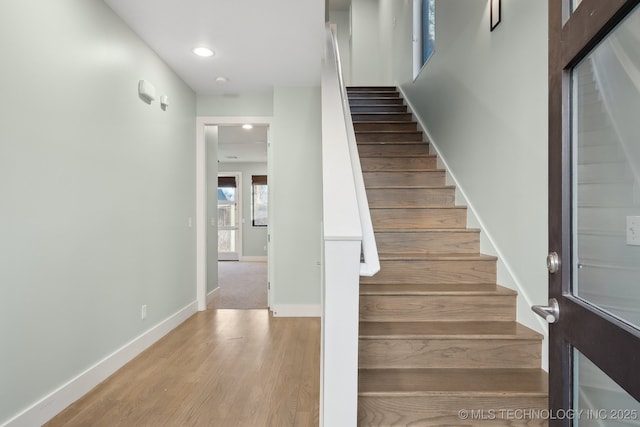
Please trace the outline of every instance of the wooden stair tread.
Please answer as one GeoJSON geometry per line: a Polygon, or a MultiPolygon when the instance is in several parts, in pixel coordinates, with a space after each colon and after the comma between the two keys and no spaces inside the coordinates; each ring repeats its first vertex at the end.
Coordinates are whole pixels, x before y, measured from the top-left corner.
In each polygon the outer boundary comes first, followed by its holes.
{"type": "Polygon", "coordinates": [[[450,284],[392,284],[364,283],[360,285],[360,296],[384,295],[388,296],[397,295],[401,295],[405,296],[410,295],[448,295],[452,296],[469,295],[475,296],[484,295],[517,295],[516,291],[494,284],[480,284],[472,283],[450,284]]]}
{"type": "Polygon", "coordinates": [[[421,229],[390,229],[380,228],[376,230],[376,233],[421,233],[419,234],[428,233],[440,233],[444,232],[457,233],[461,233],[476,234],[480,232],[480,229],[472,228],[445,228],[437,229],[439,228],[421,229]]]}
{"type": "Polygon", "coordinates": [[[379,134],[414,134],[423,133],[420,131],[396,130],[367,130],[365,131],[355,131],[356,136],[357,135],[379,134]]]}
{"type": "Polygon", "coordinates": [[[398,87],[394,86],[372,86],[362,85],[364,86],[356,85],[348,85],[350,86],[346,86],[347,91],[355,91],[353,92],[360,91],[396,91],[398,87]]]}
{"type": "MultiPolygon", "coordinates": [[[[410,154],[405,155],[397,154],[383,156],[361,155],[360,157],[361,159],[365,158],[374,159],[378,159],[382,157],[389,159],[406,159],[407,157],[414,158],[422,158],[437,159],[437,156],[432,154],[416,154],[418,155],[410,154]]],[[[419,143],[425,143],[422,141],[416,141],[419,143]]]]}
{"type": "MultiPolygon", "coordinates": [[[[466,210],[465,206],[455,206],[438,205],[426,207],[410,206],[401,206],[395,205],[388,207],[370,207],[370,210],[388,209],[422,209],[433,210],[437,209],[448,210],[466,210]]],[[[425,188],[423,187],[409,187],[412,188],[425,188]]],[[[442,187],[435,187],[438,188],[444,188],[442,187]]],[[[387,186],[382,188],[388,188],[387,186]]]]}
{"type": "MultiPolygon", "coordinates": [[[[444,173],[446,170],[439,168],[417,168],[413,169],[389,169],[385,170],[377,169],[367,170],[363,169],[362,171],[367,173],[390,174],[394,174],[406,172],[419,172],[440,173],[444,173]]],[[[388,188],[387,186],[382,188],[388,188]]]]}
{"type": "MultiPolygon", "coordinates": [[[[399,124],[416,123],[412,120],[401,121],[379,120],[371,120],[367,121],[363,120],[361,121],[357,120],[353,120],[354,125],[360,124],[373,125],[395,125],[399,124]]],[[[375,131],[355,131],[358,132],[382,132],[377,130],[375,131]]],[[[404,132],[402,131],[390,131],[386,130],[385,132],[404,132]]],[[[389,113],[383,113],[386,114],[391,114],[389,113]]],[[[401,114],[406,114],[405,112],[401,114]]],[[[411,132],[416,132],[415,130],[411,132]]]]}
{"type": "MultiPolygon", "coordinates": [[[[412,153],[404,154],[394,153],[392,157],[395,158],[432,158],[437,156],[429,154],[410,154],[412,153]]],[[[380,158],[391,157],[391,156],[379,154],[375,155],[371,154],[361,154],[359,158],[363,159],[367,158],[372,159],[376,159],[380,158]]],[[[361,145],[374,145],[372,144],[365,144],[361,143],[361,145]]],[[[420,142],[418,143],[422,144],[425,142],[420,142]]],[[[382,145],[381,143],[377,145],[382,145]]],[[[389,144],[384,144],[387,145],[389,144]]]]}
{"type": "MultiPolygon", "coordinates": [[[[409,140],[407,141],[357,141],[357,145],[401,145],[427,145],[429,141],[409,140]]],[[[376,132],[371,132],[374,133],[376,132]]]]}
{"type": "Polygon", "coordinates": [[[359,369],[359,396],[419,396],[454,395],[472,396],[505,395],[547,396],[548,376],[543,370],[527,368],[487,369],[469,369],[447,368],[435,369],[421,368],[411,369],[359,369]]]}
{"type": "Polygon", "coordinates": [[[364,321],[359,324],[360,339],[467,339],[478,340],[493,339],[516,340],[542,340],[542,335],[514,321],[510,322],[498,321],[475,322],[455,321],[407,322],[370,322],[364,321]]]}
{"type": "MultiPolygon", "coordinates": [[[[455,187],[447,185],[392,185],[388,186],[374,185],[365,185],[366,189],[378,190],[393,189],[399,190],[424,189],[454,189],[455,187]]],[[[390,208],[396,207],[401,208],[404,206],[401,206],[396,203],[388,207],[390,208]]],[[[466,208],[465,205],[461,207],[466,208]]],[[[379,208],[381,206],[376,206],[379,208]]]]}
{"type": "Polygon", "coordinates": [[[393,253],[379,253],[380,260],[388,261],[393,260],[409,260],[424,261],[428,260],[441,261],[493,261],[497,260],[497,257],[491,255],[487,255],[474,253],[470,254],[462,253],[442,253],[414,252],[395,252],[393,253]]]}

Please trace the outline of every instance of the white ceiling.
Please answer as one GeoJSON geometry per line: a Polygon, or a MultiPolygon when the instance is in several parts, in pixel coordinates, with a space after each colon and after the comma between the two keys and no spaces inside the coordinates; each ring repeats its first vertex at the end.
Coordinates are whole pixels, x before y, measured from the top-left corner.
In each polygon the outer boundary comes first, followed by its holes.
{"type": "Polygon", "coordinates": [[[197,94],[215,94],[270,91],[275,86],[306,86],[319,84],[325,14],[325,0],[104,0],[197,94]],[[207,46],[216,52],[215,56],[207,58],[198,57],[191,52],[195,46],[207,46]],[[219,75],[229,79],[227,84],[219,84],[214,81],[219,75]]]}
{"type": "MultiPolygon", "coordinates": [[[[223,95],[272,91],[274,86],[306,86],[319,84],[325,14],[325,0],[104,0],[196,93],[204,95],[223,95]],[[192,48],[205,45],[215,51],[215,57],[201,58],[192,53],[192,48]],[[218,76],[226,77],[229,81],[223,85],[215,81],[218,76]]],[[[219,131],[219,158],[221,162],[266,162],[267,126],[257,126],[248,131],[238,126],[220,126],[219,131]]],[[[348,10],[351,0],[329,0],[329,8],[337,10],[348,10]]]]}
{"type": "Polygon", "coordinates": [[[220,162],[267,162],[267,146],[268,126],[264,125],[260,126],[256,125],[250,130],[244,129],[239,125],[219,126],[218,131],[218,158],[220,162]]]}

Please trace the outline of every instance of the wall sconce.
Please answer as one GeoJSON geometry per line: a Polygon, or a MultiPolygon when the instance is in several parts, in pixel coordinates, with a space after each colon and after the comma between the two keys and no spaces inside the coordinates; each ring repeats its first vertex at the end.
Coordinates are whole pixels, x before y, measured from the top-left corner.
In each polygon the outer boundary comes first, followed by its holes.
{"type": "Polygon", "coordinates": [[[501,0],[490,0],[490,31],[493,31],[498,25],[501,21],[501,0]]]}

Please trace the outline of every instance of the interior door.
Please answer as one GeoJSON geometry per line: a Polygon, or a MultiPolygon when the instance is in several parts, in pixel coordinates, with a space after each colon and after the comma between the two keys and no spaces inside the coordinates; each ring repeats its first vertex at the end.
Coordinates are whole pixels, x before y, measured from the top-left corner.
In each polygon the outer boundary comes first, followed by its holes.
{"type": "Polygon", "coordinates": [[[218,201],[217,217],[218,225],[218,259],[226,261],[239,261],[240,232],[241,205],[240,186],[240,178],[239,174],[219,174],[218,179],[218,189],[217,193],[218,201]]]}
{"type": "Polygon", "coordinates": [[[640,0],[549,0],[550,55],[549,60],[549,259],[549,307],[538,308],[539,314],[546,312],[550,325],[550,425],[640,425],[640,271],[640,126],[640,0]]]}

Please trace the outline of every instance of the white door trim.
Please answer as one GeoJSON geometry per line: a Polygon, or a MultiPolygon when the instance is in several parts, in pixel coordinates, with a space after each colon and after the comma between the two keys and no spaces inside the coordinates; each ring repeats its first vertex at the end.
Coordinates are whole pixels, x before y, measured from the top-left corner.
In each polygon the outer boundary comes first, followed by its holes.
{"type": "MultiPolygon", "coordinates": [[[[248,123],[272,126],[272,117],[258,116],[235,116],[231,117],[221,116],[197,116],[196,121],[196,237],[196,292],[198,311],[206,311],[207,303],[206,299],[207,281],[207,253],[206,249],[207,233],[207,223],[206,200],[207,193],[206,172],[207,171],[205,133],[205,126],[228,125],[234,125],[248,123]]],[[[273,289],[274,285],[271,279],[273,275],[273,259],[272,252],[269,252],[268,266],[271,286],[269,295],[273,289]]],[[[267,173],[270,180],[273,175],[271,158],[268,158],[267,167],[267,173]]],[[[271,207],[271,190],[268,203],[271,207]]]]}

